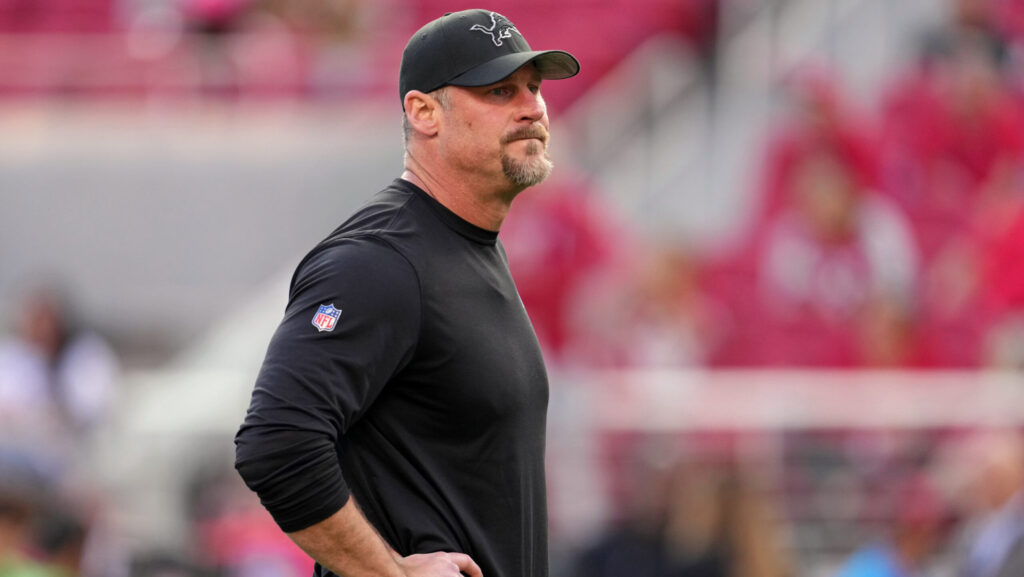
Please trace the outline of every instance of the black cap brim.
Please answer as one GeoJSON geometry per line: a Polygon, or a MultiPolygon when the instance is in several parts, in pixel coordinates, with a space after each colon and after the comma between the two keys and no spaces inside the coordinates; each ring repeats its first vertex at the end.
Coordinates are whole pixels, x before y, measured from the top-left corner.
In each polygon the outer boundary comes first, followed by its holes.
{"type": "Polygon", "coordinates": [[[528,63],[533,62],[543,79],[562,79],[569,78],[578,74],[580,67],[579,62],[569,53],[557,50],[518,52],[501,56],[475,67],[457,76],[445,84],[470,87],[489,85],[503,80],[528,63]]]}

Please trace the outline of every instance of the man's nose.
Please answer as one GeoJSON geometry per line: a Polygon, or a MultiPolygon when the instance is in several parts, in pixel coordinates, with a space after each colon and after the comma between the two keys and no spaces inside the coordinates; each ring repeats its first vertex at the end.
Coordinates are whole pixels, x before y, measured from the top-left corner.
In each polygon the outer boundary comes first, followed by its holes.
{"type": "Polygon", "coordinates": [[[528,90],[523,90],[521,97],[521,106],[520,119],[532,122],[536,122],[543,118],[546,114],[546,104],[543,98],[539,92],[534,93],[528,90]]]}

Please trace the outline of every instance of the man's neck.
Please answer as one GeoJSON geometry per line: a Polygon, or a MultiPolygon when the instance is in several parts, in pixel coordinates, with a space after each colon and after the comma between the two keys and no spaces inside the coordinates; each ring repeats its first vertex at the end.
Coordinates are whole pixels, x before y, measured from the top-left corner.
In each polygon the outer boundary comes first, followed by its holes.
{"type": "Polygon", "coordinates": [[[464,220],[483,229],[498,232],[508,213],[512,200],[519,191],[510,189],[510,191],[490,190],[485,186],[469,179],[449,178],[424,170],[418,165],[408,163],[400,178],[417,186],[454,213],[464,220]]]}

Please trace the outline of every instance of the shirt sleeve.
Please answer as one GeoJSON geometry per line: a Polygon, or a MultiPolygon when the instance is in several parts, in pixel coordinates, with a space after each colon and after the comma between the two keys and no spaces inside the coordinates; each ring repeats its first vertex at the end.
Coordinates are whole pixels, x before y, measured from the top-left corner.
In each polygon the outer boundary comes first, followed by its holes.
{"type": "Polygon", "coordinates": [[[284,318],[273,336],[256,381],[248,413],[235,438],[237,471],[285,532],[297,531],[328,518],[346,503],[350,495],[337,458],[337,441],[371,406],[391,377],[409,362],[417,342],[420,320],[420,296],[418,280],[412,265],[390,246],[372,239],[348,240],[318,252],[299,265],[284,318]],[[320,325],[313,324],[323,305],[341,311],[336,319],[320,317],[320,325]]]}

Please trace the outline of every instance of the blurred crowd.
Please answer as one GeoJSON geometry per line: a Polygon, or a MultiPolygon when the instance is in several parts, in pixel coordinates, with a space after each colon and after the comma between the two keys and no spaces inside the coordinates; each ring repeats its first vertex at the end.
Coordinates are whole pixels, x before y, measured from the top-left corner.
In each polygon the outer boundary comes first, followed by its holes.
{"type": "Polygon", "coordinates": [[[956,0],[949,23],[925,35],[914,63],[901,71],[872,103],[857,102],[847,94],[837,72],[820,63],[804,63],[783,74],[777,85],[783,106],[765,140],[751,218],[744,223],[736,249],[707,255],[624,226],[605,213],[584,181],[568,179],[526,199],[513,213],[504,234],[515,276],[552,362],[583,366],[623,367],[709,367],[936,368],[1024,368],[1024,157],[1024,34],[1020,27],[1024,3],[1007,0],[956,0]]]}
{"type": "MultiPolygon", "coordinates": [[[[519,198],[502,233],[514,275],[552,370],[802,367],[824,369],[1024,369],[1024,2],[1017,0],[953,0],[950,20],[924,36],[915,59],[870,104],[852,99],[837,73],[819,62],[799,65],[778,80],[784,108],[764,141],[752,211],[733,250],[708,254],[647,234],[605,207],[586,176],[560,165],[554,180],[519,198]]],[[[1024,574],[1024,441],[1019,430],[946,430],[921,434],[854,431],[784,435],[784,467],[771,473],[728,450],[695,456],[677,446],[700,445],[707,439],[672,440],[608,439],[608,472],[618,495],[610,523],[557,562],[565,577],[783,577],[803,574],[795,546],[857,527],[834,567],[835,577],[1018,577],[1024,574]]],[[[66,295],[48,285],[30,289],[14,307],[8,337],[0,346],[0,577],[66,576],[103,577],[309,575],[311,564],[282,534],[229,468],[192,470],[186,512],[190,536],[186,552],[127,553],[110,533],[113,499],[94,486],[80,460],[95,439],[94,431],[116,406],[121,368],[109,343],[80,323],[66,295]]],[[[47,11],[31,0],[0,0],[0,24],[53,32],[66,26],[48,15],[73,14],[79,27],[95,18],[95,32],[121,26],[136,57],[174,65],[178,33],[197,36],[201,66],[190,71],[208,97],[237,96],[239,89],[308,94],[395,73],[354,51],[381,7],[353,0],[147,0],[58,2],[66,11],[47,11]]],[[[713,81],[714,59],[707,24],[717,18],[715,1],[691,0],[650,14],[691,39],[713,81]]],[[[608,48],[581,46],[600,66],[608,48]]],[[[413,13],[393,33],[404,42],[413,13]]]]}
{"type": "Polygon", "coordinates": [[[79,575],[84,565],[90,526],[102,515],[103,499],[91,482],[82,461],[93,429],[108,415],[114,401],[120,370],[118,358],[104,339],[78,323],[67,296],[51,284],[28,287],[15,307],[10,336],[0,342],[0,575],[14,577],[79,575]]]}
{"type": "Polygon", "coordinates": [[[909,432],[819,431],[786,435],[782,468],[756,458],[738,458],[737,445],[752,439],[728,439],[707,434],[662,436],[641,434],[619,442],[622,453],[615,465],[625,498],[612,523],[592,538],[569,560],[563,574],[573,577],[617,577],[635,574],[656,577],[778,577],[812,575],[839,577],[1013,577],[1024,572],[1024,436],[1019,428],[977,428],[909,432]],[[828,555],[808,564],[807,542],[843,543],[828,555]]]}
{"type": "MultiPolygon", "coordinates": [[[[445,12],[471,7],[473,3],[429,0],[0,0],[0,34],[8,35],[0,52],[0,97],[91,98],[154,101],[221,98],[229,101],[283,99],[340,101],[355,96],[392,96],[405,41],[421,24],[445,12]]],[[[537,47],[566,42],[587,65],[586,71],[568,92],[551,92],[548,104],[562,109],[653,34],[667,32],[689,41],[707,71],[711,70],[719,0],[605,0],[593,3],[493,0],[486,7],[514,17],[537,47]],[[627,8],[633,14],[629,20],[617,17],[627,8]],[[551,25],[571,20],[571,28],[551,25]]]]}
{"type": "Polygon", "coordinates": [[[312,573],[312,563],[276,526],[272,519],[223,458],[210,465],[211,456],[197,451],[196,462],[179,464],[186,488],[183,514],[189,536],[184,550],[133,544],[119,518],[118,497],[91,460],[100,443],[111,441],[100,432],[106,419],[114,418],[121,389],[121,361],[106,339],[83,323],[64,288],[49,282],[31,284],[11,309],[14,313],[8,335],[0,341],[0,577],[209,577],[304,576],[312,573]]]}

